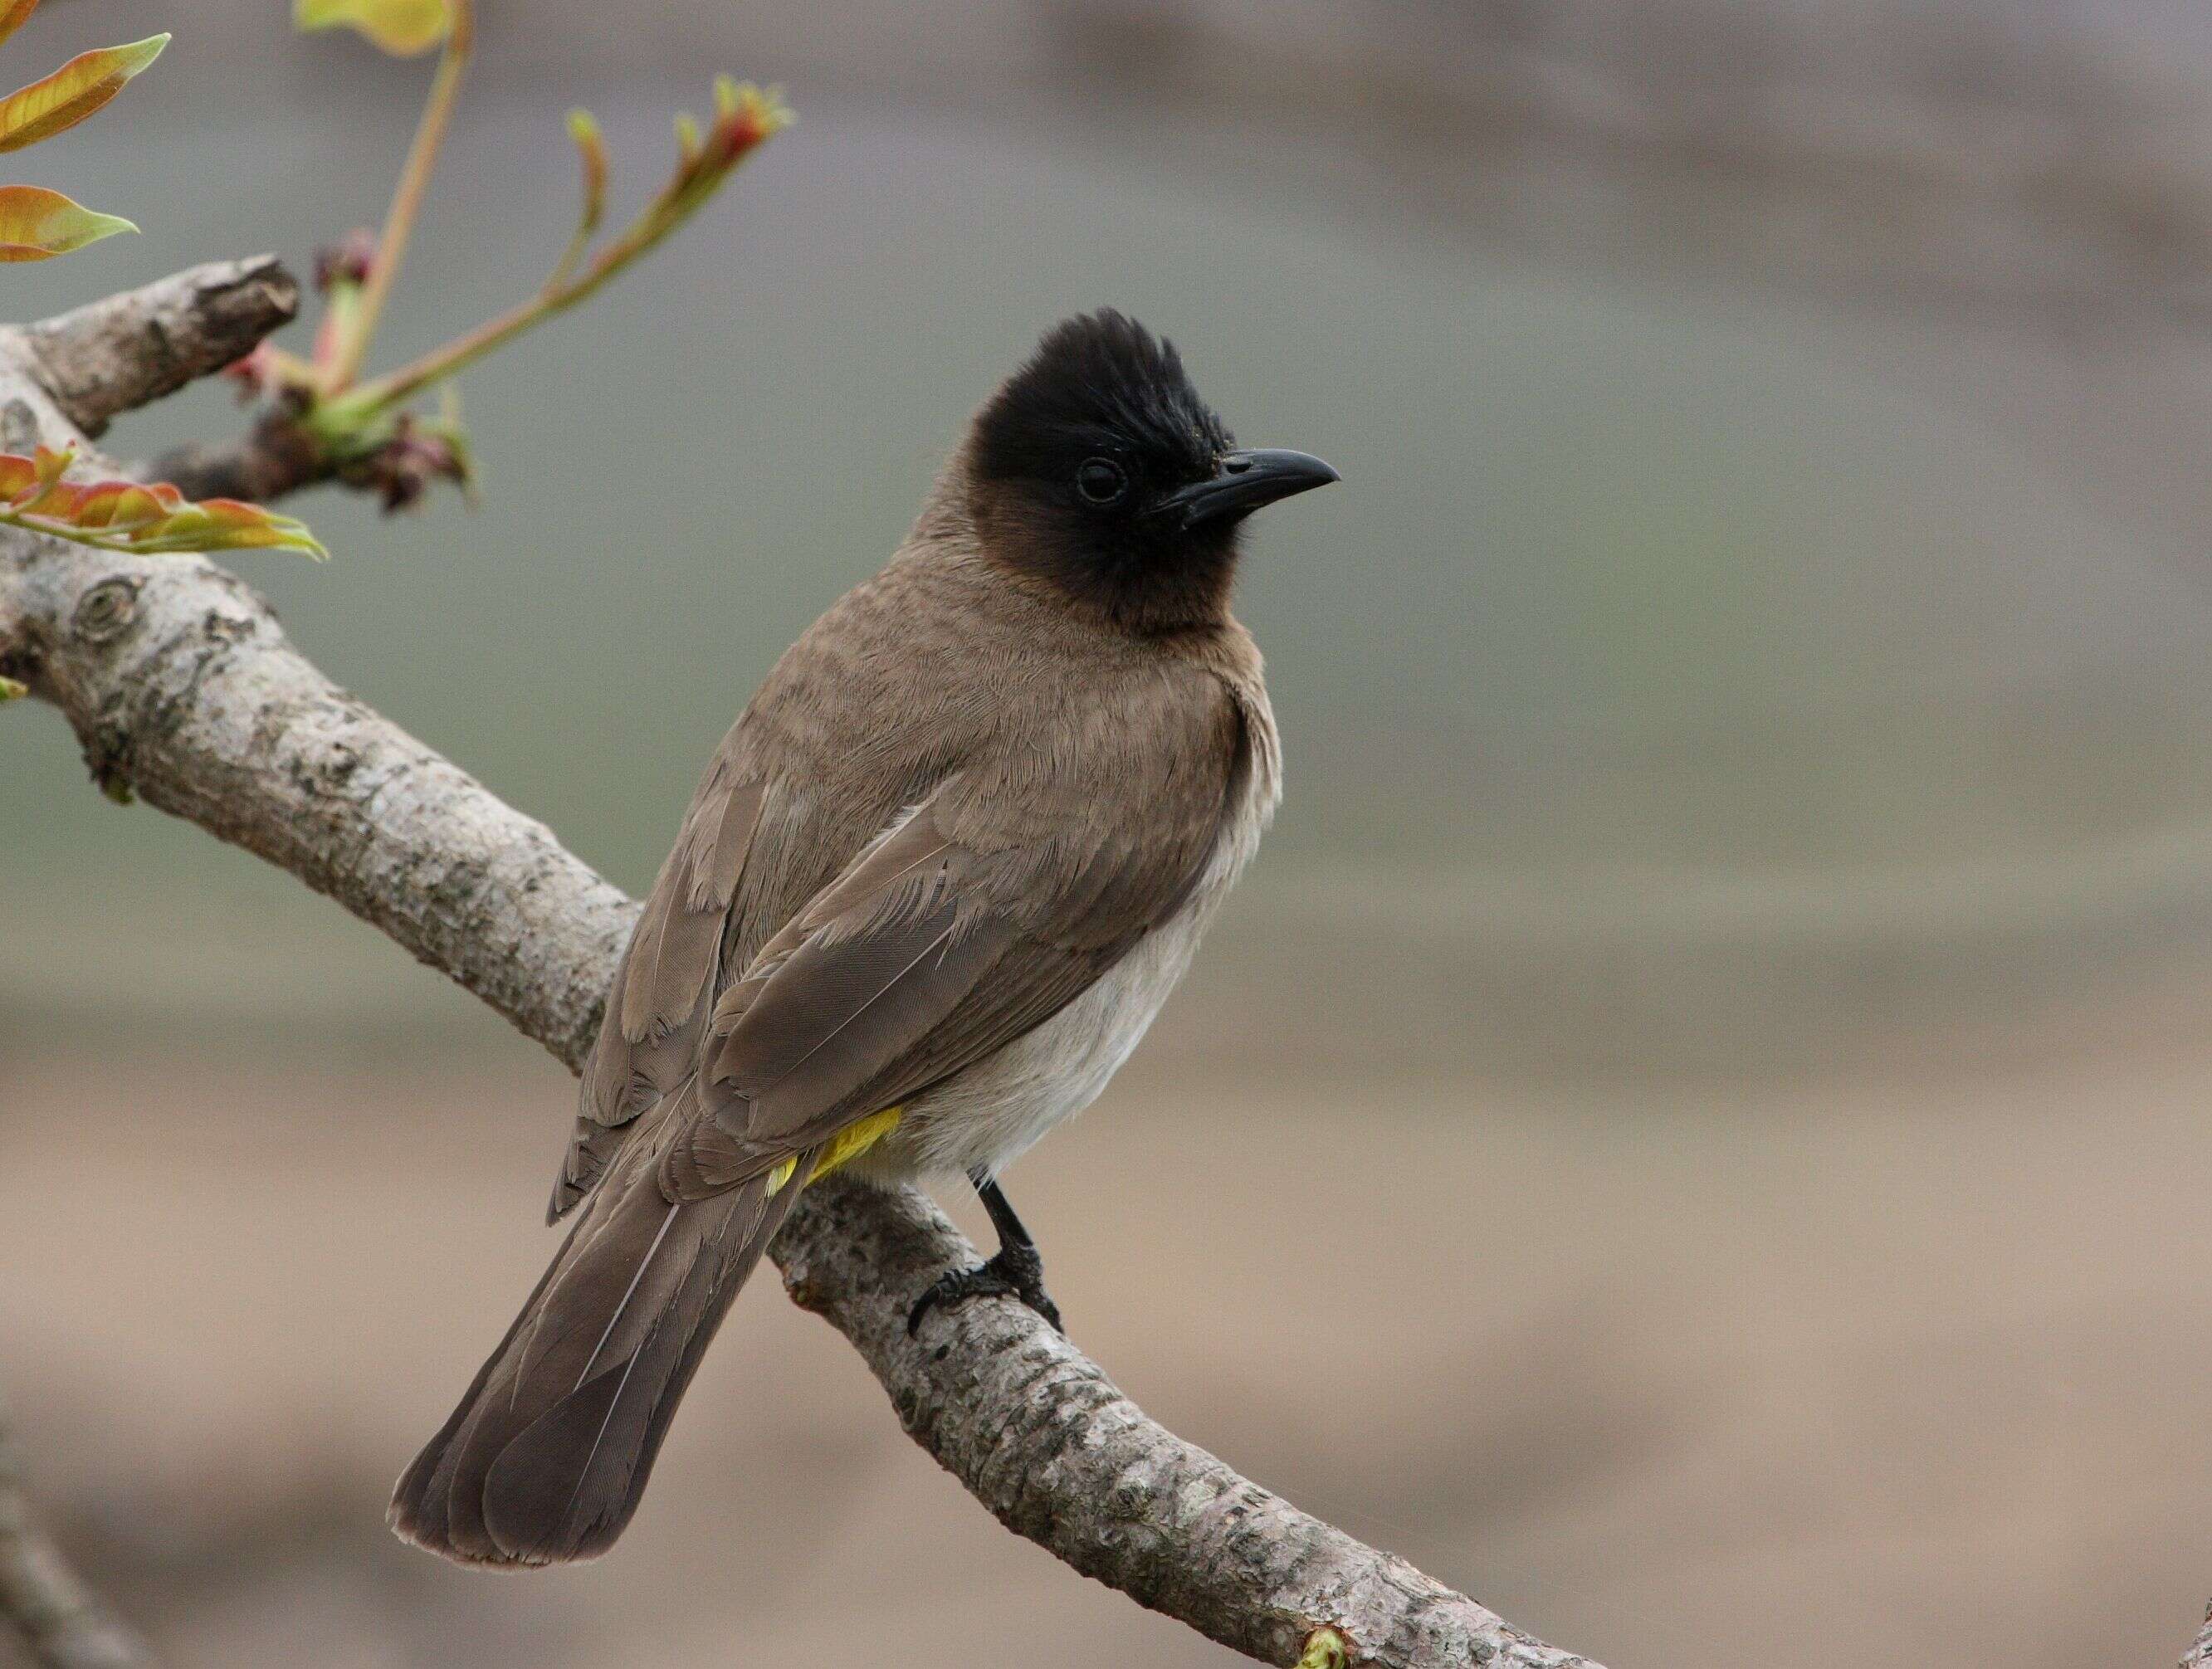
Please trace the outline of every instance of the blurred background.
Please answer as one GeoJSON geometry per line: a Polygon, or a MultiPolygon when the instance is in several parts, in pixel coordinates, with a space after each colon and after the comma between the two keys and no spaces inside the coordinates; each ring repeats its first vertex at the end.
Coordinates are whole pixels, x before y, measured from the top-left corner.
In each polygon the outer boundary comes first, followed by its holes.
{"type": "MultiPolygon", "coordinates": [[[[239,559],[310,655],[636,890],[648,884],[703,759],[781,646],[888,554],[968,411],[1055,318],[1110,302],[1169,332],[1243,439],[1321,452],[1347,483],[1263,519],[1240,605],[1267,650],[1289,762],[1278,829],[1152,1039],[1100,1104],[1014,1174],[1074,1334],[1156,1416],[1295,1500],[1615,1669],[2164,1662],[2186,1642],[2212,1581],[2212,16],[2193,0],[983,0],[979,3],[483,0],[482,53],[375,361],[389,366],[534,287],[568,233],[575,186],[562,113],[591,105],[615,151],[617,217],[668,166],[668,116],[722,70],[785,84],[802,120],[641,271],[464,379],[485,500],[392,519],[329,489],[296,501],[337,560],[239,559]]],[[[537,1218],[572,1095],[565,1074],[484,1010],[281,873],[88,787],[64,725],[27,705],[0,719],[0,1383],[64,1543],[177,1664],[477,1665],[1225,1665],[1229,1656],[1010,1538],[908,1443],[851,1351],[762,1284],[710,1355],[637,1526],[599,1566],[514,1581],[453,1573],[385,1535],[389,1482],[446,1411],[550,1251],[537,1218]]],[[[380,215],[429,72],[345,36],[292,37],[281,0],[50,0],[8,53],[21,80],[88,46],[174,28],[157,69],[20,172],[146,228],[64,264],[9,270],[7,316],[28,319],[197,261],[275,248],[294,261],[380,215]]],[[[203,386],[116,429],[118,456],[236,430],[226,392],[203,386]]]]}

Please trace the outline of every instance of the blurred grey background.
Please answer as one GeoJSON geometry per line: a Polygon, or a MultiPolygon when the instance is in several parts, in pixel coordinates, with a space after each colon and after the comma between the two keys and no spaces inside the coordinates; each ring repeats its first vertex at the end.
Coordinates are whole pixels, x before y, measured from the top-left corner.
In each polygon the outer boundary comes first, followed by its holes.
{"type": "MultiPolygon", "coordinates": [[[[1374,0],[599,6],[485,0],[481,57],[375,360],[391,365],[533,287],[567,236],[576,190],[562,112],[598,110],[616,156],[617,218],[668,166],[670,111],[705,106],[713,70],[784,83],[802,118],[647,266],[463,379],[485,499],[392,519],[331,491],[298,501],[337,561],[237,561],[331,674],[534,813],[625,887],[649,882],[701,762],[777,650],[890,549],[965,414],[1056,317],[1112,303],[1170,334],[1242,438],[1320,452],[1347,483],[1266,519],[1242,591],[1287,735],[1290,795],[1270,845],[1150,1044],[1097,1109],[1016,1174],[1076,1335],[1159,1416],[1258,1478],[1614,1667],[1891,1663],[2045,1669],[2178,1652],[2212,1586],[2212,1453],[2196,1394],[2212,1367],[2212,15],[2188,0],[1374,0]]],[[[448,1573],[383,1536],[385,1489],[458,1392],[549,1249],[536,1211],[567,1116],[564,1076],[491,1016],[283,875],[88,786],[64,725],[30,707],[0,714],[0,1376],[68,1544],[180,1664],[1123,1663],[1229,1660],[1008,1538],[909,1447],[850,1353],[763,1287],[715,1350],[636,1530],[590,1571],[507,1582],[448,1573]]],[[[169,52],[107,112],[11,169],[145,227],[65,262],[8,270],[6,316],[28,319],[195,261],[275,247],[295,262],[380,214],[429,71],[343,36],[293,38],[278,0],[50,0],[3,55],[21,80],[88,46],[174,28],[169,52]]],[[[119,425],[106,444],[136,457],[243,421],[211,386],[119,425]]]]}

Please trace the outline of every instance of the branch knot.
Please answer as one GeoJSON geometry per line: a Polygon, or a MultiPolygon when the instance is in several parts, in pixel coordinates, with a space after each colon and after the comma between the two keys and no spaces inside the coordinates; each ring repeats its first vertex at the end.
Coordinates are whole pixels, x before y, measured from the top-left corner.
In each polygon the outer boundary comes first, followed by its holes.
{"type": "Polygon", "coordinates": [[[116,575],[91,586],[82,596],[72,614],[71,630],[79,640],[94,646],[106,646],[120,637],[136,622],[141,581],[131,577],[116,575]]]}

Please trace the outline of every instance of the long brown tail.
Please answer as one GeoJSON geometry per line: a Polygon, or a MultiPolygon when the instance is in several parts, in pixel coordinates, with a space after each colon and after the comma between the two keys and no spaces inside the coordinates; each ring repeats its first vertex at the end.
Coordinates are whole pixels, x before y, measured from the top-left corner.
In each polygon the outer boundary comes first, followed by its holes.
{"type": "Polygon", "coordinates": [[[788,1187],[771,1197],[760,1179],[707,1200],[672,1205],[659,1189],[649,1141],[637,1139],[593,1198],[514,1323],[447,1421],[398,1483],[389,1520],[401,1538],[462,1563],[538,1566],[594,1557],[614,1543],[635,1511],[672,1416],[717,1326],[800,1191],[788,1187]]]}

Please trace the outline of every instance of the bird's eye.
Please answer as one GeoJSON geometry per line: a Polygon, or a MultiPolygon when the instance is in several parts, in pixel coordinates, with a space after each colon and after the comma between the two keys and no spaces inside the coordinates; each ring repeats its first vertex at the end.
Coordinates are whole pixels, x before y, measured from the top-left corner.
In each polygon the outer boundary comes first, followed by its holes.
{"type": "Polygon", "coordinates": [[[1085,501],[1094,506],[1103,507],[1115,503],[1125,495],[1127,482],[1126,473],[1121,466],[1109,458],[1095,458],[1084,462],[1076,471],[1075,482],[1079,492],[1085,501]]]}

